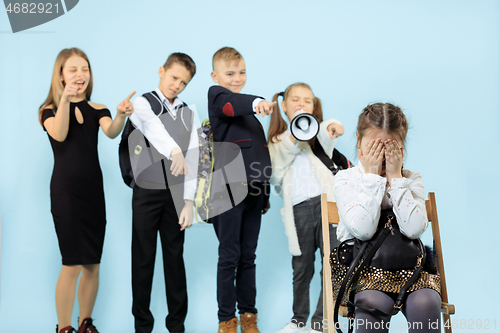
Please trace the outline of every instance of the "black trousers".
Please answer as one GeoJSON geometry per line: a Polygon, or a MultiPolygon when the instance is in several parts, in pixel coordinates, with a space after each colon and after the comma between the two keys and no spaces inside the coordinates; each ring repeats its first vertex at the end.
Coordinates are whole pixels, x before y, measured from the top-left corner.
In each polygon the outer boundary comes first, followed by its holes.
{"type": "Polygon", "coordinates": [[[183,332],[185,318],[187,314],[187,294],[185,268],[183,257],[184,231],[180,231],[180,227],[171,192],[168,188],[164,190],[155,190],[145,189],[135,186],[133,190],[133,197],[132,201],[133,211],[132,252],[132,287],[133,299],[132,312],[135,318],[135,325],[136,333],[149,333],[153,330],[154,319],[150,310],[150,302],[157,243],[157,236],[159,231],[162,246],[163,262],[167,304],[169,313],[166,318],[166,327],[171,332],[183,332]]]}
{"type": "Polygon", "coordinates": [[[212,218],[214,228],[219,241],[219,258],[217,270],[217,285],[218,317],[220,322],[230,320],[235,317],[236,302],[240,314],[247,312],[257,313],[255,306],[256,292],[255,263],[257,243],[261,224],[262,209],[268,197],[261,186],[249,187],[249,193],[243,201],[227,211],[212,218]]]}

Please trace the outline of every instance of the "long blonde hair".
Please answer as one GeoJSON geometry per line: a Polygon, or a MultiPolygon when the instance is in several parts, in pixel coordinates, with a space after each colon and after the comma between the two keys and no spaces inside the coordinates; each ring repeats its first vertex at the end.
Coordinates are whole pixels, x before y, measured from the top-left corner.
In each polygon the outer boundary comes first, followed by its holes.
{"type": "MultiPolygon", "coordinates": [[[[287,130],[288,126],[287,122],[283,119],[279,105],[277,102],[277,112],[273,112],[271,115],[271,119],[268,131],[268,143],[278,142],[278,136],[287,130]]],[[[320,123],[323,121],[323,117],[322,108],[321,102],[319,98],[315,97],[310,86],[305,83],[297,82],[287,87],[285,91],[278,93],[273,96],[273,101],[278,101],[278,97],[282,96],[285,101],[288,97],[289,93],[293,87],[301,87],[309,89],[313,95],[314,98],[313,103],[314,106],[312,114],[317,118],[320,123]]],[[[317,138],[314,138],[309,141],[309,146],[314,147],[317,138]]]]}
{"type": "Polygon", "coordinates": [[[46,110],[50,107],[52,108],[54,113],[57,111],[65,85],[62,81],[61,78],[63,68],[67,60],[74,55],[81,57],[87,61],[89,69],[90,77],[85,93],[87,100],[90,100],[93,86],[93,77],[90,63],[86,54],[81,50],[77,48],[72,48],[68,49],[63,49],[58,55],[55,62],[52,78],[51,85],[48,96],[39,109],[38,114],[40,124],[43,125],[43,117],[46,110]]]}

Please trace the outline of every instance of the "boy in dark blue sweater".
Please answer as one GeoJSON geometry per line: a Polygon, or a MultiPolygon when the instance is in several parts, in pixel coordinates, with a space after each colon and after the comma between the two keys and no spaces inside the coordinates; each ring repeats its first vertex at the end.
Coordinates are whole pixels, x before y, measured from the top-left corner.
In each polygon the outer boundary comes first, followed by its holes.
{"type": "MultiPolygon", "coordinates": [[[[240,53],[233,48],[225,47],[216,52],[213,57],[213,66],[212,79],[219,84],[210,88],[208,94],[208,106],[209,116],[215,142],[224,142],[236,144],[241,150],[247,179],[242,183],[235,184],[226,179],[228,184],[219,190],[223,191],[227,189],[234,207],[212,218],[215,231],[219,241],[219,257],[217,273],[217,291],[219,326],[219,333],[236,333],[238,321],[235,315],[236,302],[240,313],[242,333],[257,333],[255,299],[256,295],[255,270],[255,255],[261,220],[261,215],[269,199],[269,179],[271,175],[271,163],[265,136],[262,126],[254,114],[266,115],[271,114],[276,104],[255,96],[239,94],[246,81],[245,63],[240,53]],[[249,190],[242,202],[237,203],[231,189],[242,186],[249,190]]],[[[224,159],[216,158],[221,152],[214,148],[215,159],[214,172],[226,168],[224,159]]],[[[217,195],[214,195],[214,210],[224,202],[217,203],[217,195]]],[[[212,193],[217,193],[216,186],[213,186],[212,193]]],[[[230,173],[235,170],[225,170],[230,173]]]]}

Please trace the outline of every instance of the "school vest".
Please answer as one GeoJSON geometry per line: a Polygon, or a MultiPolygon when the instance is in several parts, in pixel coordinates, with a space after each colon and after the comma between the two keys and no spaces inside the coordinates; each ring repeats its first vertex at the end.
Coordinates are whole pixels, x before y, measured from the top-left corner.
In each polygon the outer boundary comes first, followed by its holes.
{"type": "MultiPolygon", "coordinates": [[[[184,176],[180,175],[177,177],[167,177],[167,173],[171,175],[170,167],[172,162],[164,156],[160,154],[154,146],[137,130],[129,136],[129,144],[136,148],[131,156],[131,161],[135,168],[134,170],[140,170],[136,178],[137,185],[144,187],[151,188],[150,184],[158,184],[161,188],[165,188],[169,185],[180,184],[184,182],[184,176]],[[139,156],[133,156],[137,150],[141,150],[139,156]],[[141,186],[141,183],[147,183],[147,186],[141,186]],[[136,137],[131,137],[135,134],[136,137]]],[[[193,123],[193,112],[184,104],[178,109],[175,115],[163,105],[155,92],[142,95],[150,102],[153,111],[159,118],[167,131],[180,148],[185,156],[188,149],[193,123]]]]}

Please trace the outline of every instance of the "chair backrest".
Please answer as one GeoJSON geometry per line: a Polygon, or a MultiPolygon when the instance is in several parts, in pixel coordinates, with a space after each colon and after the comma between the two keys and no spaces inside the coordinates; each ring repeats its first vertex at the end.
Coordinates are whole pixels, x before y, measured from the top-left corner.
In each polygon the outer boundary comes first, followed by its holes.
{"type": "Polygon", "coordinates": [[[337,206],[335,202],[331,202],[327,201],[328,223],[336,225],[339,223],[340,219],[337,206]]]}

